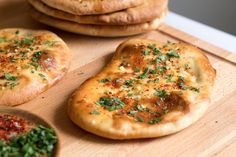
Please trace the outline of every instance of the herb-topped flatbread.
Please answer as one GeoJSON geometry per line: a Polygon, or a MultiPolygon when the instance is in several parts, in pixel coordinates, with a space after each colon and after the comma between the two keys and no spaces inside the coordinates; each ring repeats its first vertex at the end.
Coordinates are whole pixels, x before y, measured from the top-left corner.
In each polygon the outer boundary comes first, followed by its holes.
{"type": "Polygon", "coordinates": [[[45,31],[41,31],[21,29],[2,29],[0,32],[0,105],[12,106],[20,104],[28,101],[35,97],[40,93],[44,91],[50,87],[56,82],[61,79],[67,70],[69,65],[69,50],[65,43],[57,36],[51,32],[45,31]]]}
{"type": "Polygon", "coordinates": [[[54,131],[52,128],[48,128],[44,126],[40,125],[37,125],[25,119],[15,115],[8,114],[4,114],[0,113],[0,156],[3,157],[21,157],[25,156],[32,157],[46,157],[53,156],[54,150],[55,147],[58,141],[58,140],[54,131]]]}
{"type": "Polygon", "coordinates": [[[125,42],[119,46],[110,63],[100,73],[83,83],[80,87],[69,100],[68,113],[72,121],[84,129],[95,134],[105,137],[115,139],[128,139],[158,137],[174,133],[187,127],[199,119],[207,109],[208,104],[215,78],[216,72],[202,51],[190,45],[184,44],[170,43],[164,44],[150,40],[133,39],[125,42]]]}

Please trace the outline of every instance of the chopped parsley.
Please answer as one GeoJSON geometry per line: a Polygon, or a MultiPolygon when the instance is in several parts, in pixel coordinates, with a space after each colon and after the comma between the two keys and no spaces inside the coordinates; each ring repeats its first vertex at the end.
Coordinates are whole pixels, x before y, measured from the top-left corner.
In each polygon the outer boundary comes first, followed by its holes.
{"type": "Polygon", "coordinates": [[[139,122],[144,122],[144,119],[142,117],[138,117],[135,119],[139,122]]]}
{"type": "Polygon", "coordinates": [[[140,72],[140,69],[139,68],[135,68],[134,71],[135,72],[140,72]]]}
{"type": "Polygon", "coordinates": [[[12,75],[9,73],[5,73],[4,75],[4,79],[10,81],[16,81],[17,79],[17,77],[12,75]]]}
{"type": "Polygon", "coordinates": [[[148,50],[144,50],[143,53],[145,56],[150,55],[150,52],[152,51],[148,50]]]}
{"type": "Polygon", "coordinates": [[[37,64],[33,63],[29,63],[29,65],[33,66],[35,69],[37,71],[41,69],[41,66],[37,64]]]}
{"type": "Polygon", "coordinates": [[[174,81],[172,80],[174,76],[173,74],[169,74],[164,77],[165,78],[167,83],[172,82],[174,81]]]}
{"type": "Polygon", "coordinates": [[[199,93],[200,91],[200,89],[195,87],[190,87],[189,89],[192,91],[199,93]]]}
{"type": "Polygon", "coordinates": [[[145,109],[147,108],[142,105],[137,105],[137,107],[138,111],[142,111],[140,112],[144,111],[145,111],[145,109]]]}
{"type": "Polygon", "coordinates": [[[123,108],[125,105],[126,104],[119,99],[120,98],[112,97],[103,97],[99,99],[100,100],[96,102],[96,104],[101,106],[105,108],[110,111],[112,111],[123,108]]]}
{"type": "Polygon", "coordinates": [[[23,60],[28,59],[28,52],[20,52],[22,58],[21,59],[23,60]]]}
{"type": "Polygon", "coordinates": [[[52,46],[50,47],[54,46],[56,46],[54,45],[58,42],[56,41],[46,41],[42,43],[47,46],[52,46]]]}
{"type": "Polygon", "coordinates": [[[46,54],[46,52],[42,51],[38,51],[34,53],[33,56],[32,61],[34,62],[38,62],[42,54],[46,54]]]}
{"type": "Polygon", "coordinates": [[[41,77],[45,80],[46,80],[46,76],[41,73],[37,74],[41,77]]]}
{"type": "Polygon", "coordinates": [[[161,53],[161,51],[160,50],[156,48],[153,53],[155,55],[157,55],[161,53]]]}
{"type": "Polygon", "coordinates": [[[128,93],[127,96],[129,97],[133,96],[133,93],[128,93]]]}
{"type": "Polygon", "coordinates": [[[20,84],[19,83],[13,82],[12,81],[9,85],[10,89],[12,89],[16,86],[20,84]]]}
{"type": "Polygon", "coordinates": [[[134,80],[132,79],[130,80],[125,80],[125,85],[129,86],[133,86],[134,84],[134,80]]]}
{"type": "Polygon", "coordinates": [[[25,45],[29,45],[33,44],[34,40],[35,39],[25,38],[22,40],[22,43],[25,45]]]}
{"type": "Polygon", "coordinates": [[[156,71],[163,75],[165,73],[166,69],[162,66],[158,66],[156,69],[156,71]]]}
{"type": "Polygon", "coordinates": [[[155,95],[156,95],[162,99],[163,99],[170,95],[170,93],[169,93],[165,90],[163,90],[157,89],[155,95]]]}
{"type": "Polygon", "coordinates": [[[150,70],[149,68],[146,68],[142,74],[137,77],[140,79],[144,79],[148,77],[148,74],[150,70]]]}
{"type": "Polygon", "coordinates": [[[155,83],[159,82],[159,78],[157,78],[152,81],[155,83]]]}
{"type": "Polygon", "coordinates": [[[161,104],[160,100],[159,102],[158,100],[155,104],[155,105],[160,106],[161,104]]]}
{"type": "Polygon", "coordinates": [[[168,58],[166,54],[163,54],[159,56],[158,59],[158,60],[163,61],[167,60],[168,58]]]}
{"type": "Polygon", "coordinates": [[[18,59],[11,57],[10,56],[10,60],[9,58],[10,62],[11,62],[15,63],[18,59]]]}
{"type": "Polygon", "coordinates": [[[53,156],[53,152],[54,148],[57,143],[58,140],[53,129],[51,128],[47,128],[43,126],[39,125],[38,127],[34,128],[29,132],[26,134],[19,136],[13,136],[10,141],[9,143],[3,140],[0,140],[0,156],[3,157],[30,157],[36,157],[40,156],[45,155],[49,157],[53,156]]]}
{"type": "Polygon", "coordinates": [[[162,121],[163,120],[159,117],[152,119],[147,123],[152,124],[156,124],[162,121]]]}
{"type": "Polygon", "coordinates": [[[200,91],[200,89],[198,88],[186,85],[185,86],[185,81],[184,77],[180,76],[178,76],[178,85],[181,89],[185,90],[189,90],[199,93],[200,91]]]}
{"type": "Polygon", "coordinates": [[[177,52],[173,51],[169,52],[167,54],[171,59],[171,57],[180,58],[180,56],[177,52]]]}
{"type": "Polygon", "coordinates": [[[163,113],[165,114],[169,112],[168,107],[166,105],[163,109],[163,113]]]}
{"type": "Polygon", "coordinates": [[[112,80],[109,78],[105,78],[98,81],[101,83],[111,82],[110,81],[112,80]]]}
{"type": "Polygon", "coordinates": [[[160,54],[161,52],[156,46],[155,44],[151,45],[148,45],[148,49],[149,47],[152,51],[153,49],[153,54],[156,55],[160,54]]]}
{"type": "Polygon", "coordinates": [[[156,45],[155,44],[151,44],[147,46],[149,47],[148,48],[152,49],[153,50],[157,49],[156,48],[156,45]]]}
{"type": "Polygon", "coordinates": [[[138,112],[132,109],[128,112],[129,117],[130,116],[133,116],[138,112]]]}

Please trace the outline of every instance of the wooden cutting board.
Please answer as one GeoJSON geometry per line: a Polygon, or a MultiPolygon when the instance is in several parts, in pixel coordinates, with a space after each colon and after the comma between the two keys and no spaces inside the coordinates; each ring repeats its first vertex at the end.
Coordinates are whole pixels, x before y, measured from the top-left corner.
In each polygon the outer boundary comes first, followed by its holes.
{"type": "Polygon", "coordinates": [[[66,111],[68,98],[75,89],[78,88],[83,81],[99,72],[109,60],[118,44],[128,38],[99,38],[76,35],[60,31],[40,24],[31,19],[28,14],[27,3],[22,0],[0,0],[0,28],[11,27],[16,27],[48,29],[56,33],[63,38],[70,48],[73,56],[71,66],[69,71],[65,78],[50,89],[31,101],[17,107],[34,113],[44,118],[55,127],[59,134],[61,141],[61,157],[125,157],[127,156],[132,157],[172,157],[176,156],[180,157],[205,156],[236,156],[236,55],[191,36],[164,24],[158,31],[154,31],[143,35],[130,37],[133,38],[143,38],[154,39],[163,42],[169,41],[178,42],[186,42],[199,47],[206,53],[217,72],[217,77],[215,91],[212,97],[212,101],[204,117],[188,128],[178,133],[165,137],[153,139],[137,140],[117,141],[105,139],[91,134],[82,130],[71,122],[68,117],[66,111]]]}

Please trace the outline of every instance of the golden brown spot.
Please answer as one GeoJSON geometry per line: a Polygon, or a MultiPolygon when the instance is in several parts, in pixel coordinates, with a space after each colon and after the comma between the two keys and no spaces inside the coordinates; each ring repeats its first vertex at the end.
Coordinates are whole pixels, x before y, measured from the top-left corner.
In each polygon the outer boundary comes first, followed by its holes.
{"type": "Polygon", "coordinates": [[[48,70],[53,69],[57,68],[56,67],[56,62],[54,58],[54,57],[49,54],[42,54],[40,58],[40,63],[43,68],[48,70]]]}

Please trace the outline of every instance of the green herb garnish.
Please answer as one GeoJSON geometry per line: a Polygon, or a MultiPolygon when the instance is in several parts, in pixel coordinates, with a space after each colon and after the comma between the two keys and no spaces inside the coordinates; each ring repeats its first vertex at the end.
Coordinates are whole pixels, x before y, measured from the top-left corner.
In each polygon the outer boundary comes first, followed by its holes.
{"type": "Polygon", "coordinates": [[[152,124],[156,124],[162,121],[163,120],[159,117],[152,119],[147,123],[152,124]]]}
{"type": "Polygon", "coordinates": [[[29,45],[33,44],[34,40],[35,39],[24,38],[22,41],[23,44],[25,45],[29,45]]]}
{"type": "Polygon", "coordinates": [[[163,90],[157,89],[155,95],[156,95],[162,99],[163,99],[170,95],[170,93],[169,93],[165,90],[163,90]]]}
{"type": "Polygon", "coordinates": [[[142,74],[137,77],[140,79],[144,79],[148,77],[148,74],[150,69],[148,68],[146,68],[142,74]]]}
{"type": "Polygon", "coordinates": [[[150,55],[150,51],[148,50],[144,50],[143,53],[145,56],[150,55]]]}
{"type": "Polygon", "coordinates": [[[134,72],[140,72],[140,69],[136,68],[135,67],[134,72]]]}
{"type": "Polygon", "coordinates": [[[13,136],[10,141],[9,143],[3,140],[0,140],[0,157],[38,157],[44,155],[48,157],[52,157],[54,148],[57,143],[58,140],[53,129],[51,128],[47,128],[43,126],[40,125],[29,132],[28,133],[21,136],[13,136]]]}
{"type": "Polygon", "coordinates": [[[10,81],[16,81],[17,79],[17,77],[12,75],[9,73],[5,73],[4,75],[4,79],[10,81]]]}
{"type": "Polygon", "coordinates": [[[10,56],[10,60],[9,58],[10,62],[11,62],[15,63],[18,59],[11,57],[10,56]]]}
{"type": "Polygon", "coordinates": [[[98,81],[101,83],[111,82],[110,81],[112,80],[109,78],[105,78],[98,81]]]}
{"type": "Polygon", "coordinates": [[[138,112],[132,109],[128,112],[129,117],[130,116],[133,116],[138,112]]]}
{"type": "Polygon", "coordinates": [[[167,83],[172,82],[174,81],[172,80],[174,76],[173,74],[169,74],[164,77],[165,78],[167,83]]]}
{"type": "Polygon", "coordinates": [[[180,56],[177,52],[173,51],[169,52],[167,54],[171,59],[171,57],[180,58],[180,56]]]}
{"type": "Polygon", "coordinates": [[[158,59],[158,60],[163,61],[168,59],[167,55],[165,54],[163,54],[159,56],[158,59]]]}
{"type": "Polygon", "coordinates": [[[163,75],[165,73],[166,69],[162,66],[158,66],[156,69],[156,71],[163,75]]]}
{"type": "Polygon", "coordinates": [[[137,109],[140,111],[145,111],[146,108],[142,105],[137,105],[137,109]]]}
{"type": "Polygon", "coordinates": [[[189,89],[192,91],[199,93],[200,91],[200,89],[195,87],[190,87],[189,89]]]}
{"type": "Polygon", "coordinates": [[[157,49],[156,48],[156,45],[154,44],[150,45],[152,44],[148,45],[148,49],[149,48],[153,50],[157,49]]]}
{"type": "Polygon", "coordinates": [[[38,51],[34,53],[33,56],[32,61],[34,62],[38,62],[42,54],[46,54],[46,52],[42,51],[38,51]]]}
{"type": "Polygon", "coordinates": [[[156,78],[156,80],[155,78],[153,82],[155,83],[159,82],[159,78],[156,78]]]}
{"type": "Polygon", "coordinates": [[[156,48],[153,53],[155,55],[157,55],[161,53],[161,51],[160,50],[156,48]]]}
{"type": "Polygon", "coordinates": [[[37,74],[41,77],[45,80],[46,80],[46,76],[41,73],[37,74]]]}
{"type": "Polygon", "coordinates": [[[44,45],[49,46],[56,46],[54,45],[58,42],[56,41],[47,41],[43,42],[44,45]]]}
{"type": "Polygon", "coordinates": [[[167,106],[166,105],[163,109],[164,114],[168,113],[169,111],[167,106]]]}
{"type": "Polygon", "coordinates": [[[133,86],[134,84],[134,80],[132,79],[130,80],[125,80],[125,85],[129,86],[133,86]]]}
{"type": "Polygon", "coordinates": [[[37,64],[33,63],[29,63],[29,65],[33,66],[35,69],[37,71],[41,69],[41,66],[37,64]]]}
{"type": "Polygon", "coordinates": [[[142,117],[138,117],[135,119],[139,122],[144,122],[144,119],[142,117]]]}
{"type": "Polygon", "coordinates": [[[16,86],[20,84],[18,83],[13,82],[9,84],[10,88],[11,89],[12,89],[16,86]]]}
{"type": "Polygon", "coordinates": [[[100,100],[96,102],[96,104],[101,106],[105,108],[110,111],[112,111],[123,108],[125,105],[126,104],[119,99],[120,98],[112,97],[103,97],[99,99],[100,100]]]}

